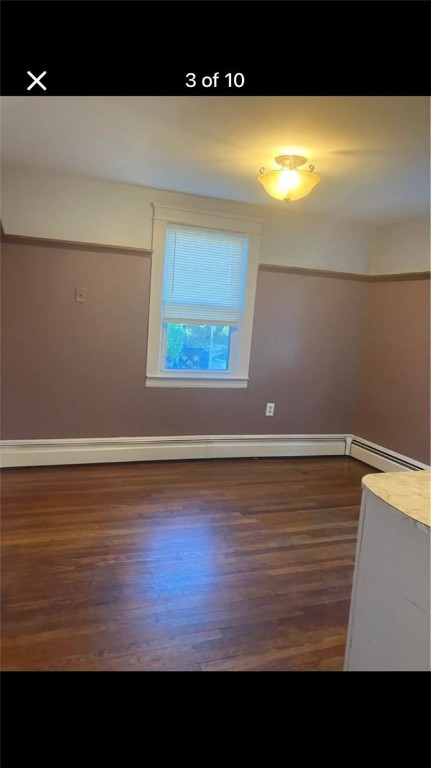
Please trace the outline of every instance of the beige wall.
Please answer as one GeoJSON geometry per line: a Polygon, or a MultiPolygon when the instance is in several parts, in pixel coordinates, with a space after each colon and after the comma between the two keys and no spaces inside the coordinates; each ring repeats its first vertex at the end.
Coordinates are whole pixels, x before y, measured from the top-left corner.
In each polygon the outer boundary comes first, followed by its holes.
{"type": "Polygon", "coordinates": [[[373,275],[423,271],[430,271],[430,222],[429,215],[415,218],[409,218],[390,224],[377,227],[372,236],[371,240],[369,272],[373,275]]]}
{"type": "Polygon", "coordinates": [[[1,216],[4,229],[8,234],[42,238],[150,249],[152,240],[152,203],[218,211],[243,216],[263,218],[263,232],[260,261],[267,264],[344,271],[362,274],[384,274],[430,270],[429,217],[422,216],[379,226],[368,223],[325,215],[305,214],[300,207],[280,203],[280,208],[259,206],[141,187],[27,166],[4,166],[2,170],[1,216]]]}
{"type": "Polygon", "coordinates": [[[368,264],[370,244],[374,231],[370,226],[350,219],[343,219],[322,215],[311,216],[303,213],[301,208],[286,207],[279,209],[267,209],[264,214],[260,261],[269,265],[292,266],[313,269],[319,269],[364,274],[368,272],[368,264]]]}
{"type": "Polygon", "coordinates": [[[263,218],[263,231],[260,259],[261,263],[308,267],[362,273],[368,270],[369,246],[373,230],[367,226],[351,220],[321,215],[304,214],[294,203],[287,207],[281,201],[280,208],[256,206],[218,199],[176,193],[22,166],[9,166],[2,170],[1,218],[6,234],[89,243],[116,245],[151,249],[152,239],[152,203],[224,212],[233,215],[263,218]]]}
{"type": "Polygon", "coordinates": [[[351,430],[355,406],[366,284],[356,281],[259,270],[250,371],[250,384],[246,390],[218,389],[145,389],[145,375],[150,263],[149,257],[99,249],[87,249],[8,243],[2,247],[2,302],[3,324],[2,372],[2,439],[60,438],[165,435],[283,433],[345,433],[351,430]],[[74,303],[75,286],[87,286],[87,303],[74,303]],[[266,401],[276,402],[275,417],[264,416],[266,401]]]}
{"type": "Polygon", "coordinates": [[[430,280],[401,280],[394,282],[380,282],[367,285],[367,306],[365,330],[362,346],[360,389],[357,414],[353,430],[354,434],[422,462],[430,464],[430,280]]]}

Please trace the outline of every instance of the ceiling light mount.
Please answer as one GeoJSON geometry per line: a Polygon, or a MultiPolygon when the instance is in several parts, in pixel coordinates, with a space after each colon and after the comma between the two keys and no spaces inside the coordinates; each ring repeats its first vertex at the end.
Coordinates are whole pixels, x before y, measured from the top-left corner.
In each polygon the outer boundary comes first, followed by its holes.
{"type": "Polygon", "coordinates": [[[296,155],[280,155],[275,158],[275,162],[284,168],[291,170],[296,170],[298,166],[303,166],[306,162],[306,158],[302,156],[296,155]]]}
{"type": "Polygon", "coordinates": [[[312,190],[320,181],[320,177],[314,173],[314,165],[310,164],[308,170],[299,170],[300,166],[304,165],[307,161],[305,157],[297,155],[280,155],[275,158],[275,162],[281,167],[277,170],[267,171],[263,168],[260,169],[258,180],[264,187],[268,194],[277,199],[287,201],[291,201],[299,199],[309,194],[312,190]]]}

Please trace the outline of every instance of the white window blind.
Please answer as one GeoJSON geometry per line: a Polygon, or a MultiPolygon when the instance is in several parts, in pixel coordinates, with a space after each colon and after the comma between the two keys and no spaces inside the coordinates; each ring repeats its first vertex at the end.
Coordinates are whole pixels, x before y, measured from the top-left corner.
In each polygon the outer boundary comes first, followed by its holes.
{"type": "Polygon", "coordinates": [[[244,282],[247,265],[248,240],[246,235],[241,234],[173,225],[168,225],[166,232],[163,301],[163,315],[165,320],[188,322],[209,322],[213,324],[234,325],[240,322],[243,299],[244,282]]]}

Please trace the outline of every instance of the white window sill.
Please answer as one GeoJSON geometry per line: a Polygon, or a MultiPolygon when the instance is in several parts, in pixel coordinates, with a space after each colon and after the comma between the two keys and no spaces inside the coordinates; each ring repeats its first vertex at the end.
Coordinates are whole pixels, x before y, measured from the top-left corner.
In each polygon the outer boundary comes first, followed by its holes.
{"type": "Polygon", "coordinates": [[[184,376],[146,376],[146,387],[182,387],[215,388],[247,388],[248,384],[248,378],[237,378],[231,377],[227,378],[215,377],[199,377],[197,376],[193,378],[184,376]]]}

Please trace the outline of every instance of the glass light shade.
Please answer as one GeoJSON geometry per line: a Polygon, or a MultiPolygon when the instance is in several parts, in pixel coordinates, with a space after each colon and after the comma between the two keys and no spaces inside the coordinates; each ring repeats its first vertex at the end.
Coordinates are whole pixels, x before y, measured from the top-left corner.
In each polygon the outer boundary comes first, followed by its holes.
{"type": "Polygon", "coordinates": [[[281,168],[273,171],[264,172],[258,177],[258,181],[262,184],[268,194],[273,197],[280,200],[291,201],[300,199],[309,194],[320,181],[320,177],[313,172],[294,169],[281,168]]]}

